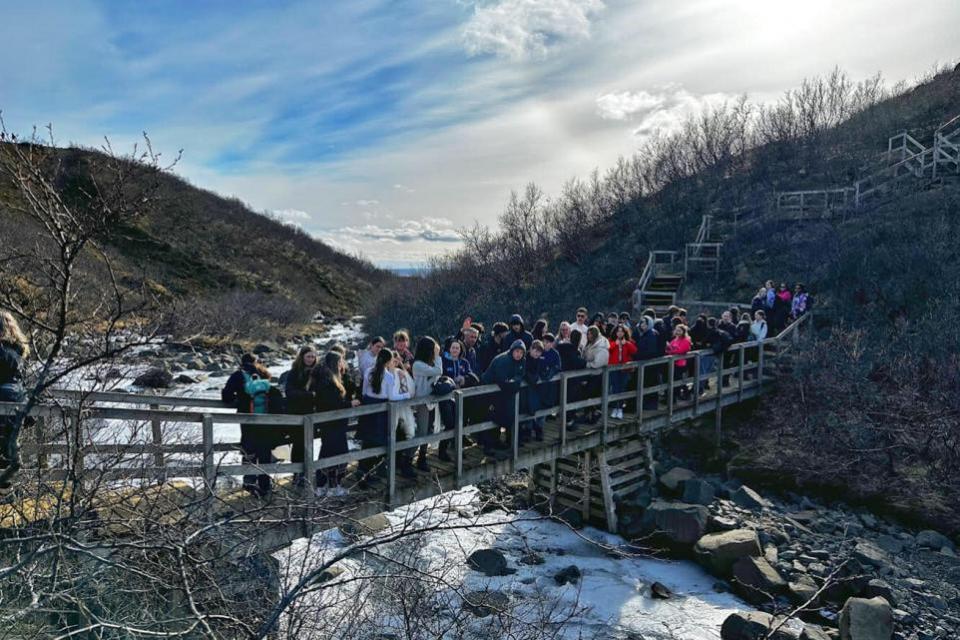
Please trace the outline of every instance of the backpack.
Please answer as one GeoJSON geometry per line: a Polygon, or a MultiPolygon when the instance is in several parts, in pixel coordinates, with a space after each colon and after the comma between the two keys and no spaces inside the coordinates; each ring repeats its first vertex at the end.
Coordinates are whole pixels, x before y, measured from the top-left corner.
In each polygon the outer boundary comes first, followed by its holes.
{"type": "Polygon", "coordinates": [[[262,378],[255,374],[252,375],[244,371],[244,391],[250,398],[250,409],[249,413],[260,414],[264,414],[269,413],[270,396],[271,384],[269,379],[262,378]]]}

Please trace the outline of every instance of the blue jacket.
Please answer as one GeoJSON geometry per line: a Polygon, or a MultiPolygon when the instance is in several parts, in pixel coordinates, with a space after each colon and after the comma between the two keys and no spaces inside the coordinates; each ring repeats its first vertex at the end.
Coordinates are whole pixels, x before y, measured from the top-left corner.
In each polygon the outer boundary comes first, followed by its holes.
{"type": "Polygon", "coordinates": [[[486,384],[498,384],[503,391],[514,392],[518,391],[525,376],[525,358],[515,362],[511,351],[499,354],[495,357],[483,375],[482,382],[486,384]]]}
{"type": "Polygon", "coordinates": [[[464,376],[474,372],[469,361],[464,357],[454,360],[450,357],[449,353],[444,353],[442,359],[443,375],[456,379],[457,377],[464,376]]]}

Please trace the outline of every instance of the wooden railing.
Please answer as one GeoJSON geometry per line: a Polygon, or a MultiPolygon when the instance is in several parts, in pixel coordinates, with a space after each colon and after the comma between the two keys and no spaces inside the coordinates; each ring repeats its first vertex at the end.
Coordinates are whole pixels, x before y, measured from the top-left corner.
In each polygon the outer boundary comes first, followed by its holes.
{"type": "Polygon", "coordinates": [[[641,291],[641,301],[644,306],[646,304],[645,297],[651,294],[656,294],[663,295],[665,292],[651,290],[648,288],[652,281],[660,274],[666,272],[671,275],[675,275],[675,266],[678,259],[678,252],[674,251],[654,250],[650,250],[648,254],[647,262],[636,287],[641,291]]]}
{"type": "MultiPolygon", "coordinates": [[[[43,442],[22,447],[27,463],[21,473],[47,482],[83,477],[86,471],[94,473],[97,481],[138,479],[199,478],[212,494],[218,476],[257,474],[302,474],[307,487],[312,488],[316,471],[354,462],[386,456],[388,502],[394,503],[397,488],[396,453],[452,440],[455,464],[454,485],[460,488],[464,480],[463,437],[499,427],[493,420],[465,425],[464,402],[469,398],[499,393],[496,384],[458,390],[444,397],[435,396],[304,415],[237,414],[212,399],[105,392],[53,391],[51,397],[59,402],[37,406],[31,413],[38,418],[60,420],[67,434],[78,420],[120,420],[129,423],[151,423],[153,440],[149,443],[109,442],[70,443],[66,442],[43,442]],[[395,428],[387,428],[387,444],[317,460],[314,445],[314,426],[346,419],[351,422],[363,416],[387,413],[387,425],[396,425],[400,408],[450,400],[455,406],[455,429],[399,441],[395,428]],[[239,442],[214,442],[215,424],[240,424],[299,431],[303,440],[304,463],[219,465],[214,454],[239,451],[239,442]],[[162,424],[194,424],[200,429],[200,442],[165,443],[162,424]],[[99,467],[84,460],[97,455],[152,456],[152,465],[99,467]],[[74,467],[50,468],[41,463],[53,454],[71,458],[74,467]],[[200,457],[200,464],[174,464],[168,455],[192,454],[200,457]]],[[[602,368],[563,372],[551,380],[559,385],[559,404],[530,415],[521,412],[517,393],[514,404],[514,425],[538,417],[557,416],[560,432],[558,454],[568,452],[576,442],[568,430],[567,412],[593,407],[601,409],[601,442],[607,442],[610,403],[632,399],[637,402],[635,433],[643,431],[646,421],[662,427],[716,410],[718,435],[722,406],[759,394],[766,379],[763,374],[767,357],[775,360],[795,343],[800,326],[810,319],[807,313],[774,338],[731,345],[726,357],[737,364],[724,368],[724,355],[705,350],[602,368]],[[707,381],[716,376],[717,395],[703,400],[694,387],[693,400],[679,412],[673,391],[682,385],[707,381]],[[568,398],[568,381],[600,377],[600,396],[573,401],[568,398]],[[611,393],[610,373],[625,370],[637,376],[637,390],[611,393]],[[666,392],[666,411],[642,411],[643,397],[666,392]],[[674,363],[682,358],[692,363],[692,378],[676,380],[674,363]],[[722,379],[730,375],[739,381],[736,390],[725,395],[722,379]],[[702,374],[702,362],[713,357],[717,365],[716,373],[702,374]],[[649,380],[657,380],[657,385],[645,386],[649,380]],[[755,370],[753,381],[744,378],[755,370]]],[[[510,469],[516,470],[520,454],[517,428],[511,430],[510,469]]],[[[21,408],[18,404],[0,402],[0,415],[11,415],[21,408]]]]}
{"type": "Polygon", "coordinates": [[[837,189],[792,191],[776,193],[776,212],[785,213],[790,212],[801,213],[814,211],[827,212],[835,208],[847,208],[853,200],[853,190],[849,188],[841,188],[837,189]]]}
{"type": "Polygon", "coordinates": [[[715,277],[719,277],[720,257],[720,250],[723,244],[722,242],[711,242],[710,239],[713,220],[713,216],[708,214],[703,216],[697,235],[693,243],[686,243],[684,255],[684,276],[688,276],[695,266],[699,268],[712,265],[715,277]]]}

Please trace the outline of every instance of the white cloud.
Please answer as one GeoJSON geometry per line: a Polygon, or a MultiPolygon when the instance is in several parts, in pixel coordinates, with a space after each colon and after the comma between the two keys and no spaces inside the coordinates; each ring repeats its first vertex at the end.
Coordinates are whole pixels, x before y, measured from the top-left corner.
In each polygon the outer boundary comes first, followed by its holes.
{"type": "Polygon", "coordinates": [[[369,207],[378,205],[381,201],[374,199],[368,199],[370,200],[360,199],[362,200],[357,200],[355,204],[360,207],[369,207]]]}
{"type": "Polygon", "coordinates": [[[393,189],[406,193],[411,194],[416,191],[412,188],[407,186],[399,183],[393,185],[393,189]]]}
{"type": "Polygon", "coordinates": [[[542,57],[555,42],[561,40],[581,40],[590,37],[590,17],[604,8],[602,0],[500,0],[491,4],[476,6],[474,14],[463,29],[463,44],[470,55],[492,54],[517,60],[529,57],[542,57]]]}
{"type": "Polygon", "coordinates": [[[633,130],[635,136],[645,136],[657,131],[666,132],[675,130],[686,118],[712,106],[718,106],[733,99],[734,95],[721,93],[696,94],[677,84],[671,84],[651,90],[623,91],[604,94],[596,98],[597,115],[606,120],[627,121],[638,123],[633,130]]]}
{"type": "Polygon", "coordinates": [[[324,232],[323,236],[402,243],[420,241],[447,243],[455,243],[460,241],[460,237],[450,220],[442,218],[433,218],[427,217],[420,220],[401,220],[399,226],[393,227],[384,227],[373,224],[367,224],[359,226],[349,226],[324,232]]]}

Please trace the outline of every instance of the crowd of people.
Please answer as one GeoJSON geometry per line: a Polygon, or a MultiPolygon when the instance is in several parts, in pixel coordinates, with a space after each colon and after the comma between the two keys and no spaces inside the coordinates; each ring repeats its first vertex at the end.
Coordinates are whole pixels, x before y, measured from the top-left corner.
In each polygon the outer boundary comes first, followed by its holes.
{"type": "MultiPolygon", "coordinates": [[[[25,394],[23,384],[23,360],[29,356],[30,348],[26,337],[13,315],[6,311],[0,309],[0,402],[23,402],[25,394]]],[[[0,415],[0,469],[6,469],[10,463],[7,457],[9,438],[14,417],[0,415]]],[[[9,483],[5,483],[2,489],[9,488],[9,483]]]]}
{"type": "MultiPolygon", "coordinates": [[[[516,428],[519,444],[543,440],[546,415],[556,412],[560,391],[559,372],[602,369],[606,366],[706,350],[700,359],[700,379],[715,370],[718,358],[729,358],[730,345],[776,336],[790,321],[806,313],[814,302],[801,284],[792,289],[769,281],[754,296],[749,313],[735,306],[714,318],[702,313],[691,321],[686,310],[672,305],[660,318],[652,308],[643,309],[638,319],[626,312],[590,315],[585,307],[577,309],[572,321],[561,321],[553,334],[546,319],[538,319],[530,329],[519,314],[489,328],[467,316],[458,330],[441,341],[426,335],[413,342],[405,329],[395,332],[388,346],[386,338],[374,335],[357,355],[357,368],[349,367],[346,349],[338,344],[321,356],[312,346],[302,347],[290,370],[281,377],[282,392],[270,384],[270,375],[253,354],[244,354],[239,370],[230,376],[222,392],[222,400],[242,413],[281,412],[307,414],[423,397],[424,403],[405,403],[394,412],[380,411],[359,416],[356,435],[363,448],[384,447],[393,429],[400,441],[456,428],[456,405],[448,398],[454,390],[496,384],[500,391],[463,397],[463,419],[465,426],[492,420],[497,427],[475,433],[473,439],[487,457],[511,447],[502,437],[501,428],[511,437],[516,428]]],[[[292,445],[291,462],[303,462],[302,431],[241,425],[241,445],[246,463],[271,463],[271,449],[286,441],[292,445]]],[[[320,459],[347,453],[347,418],[316,424],[315,436],[322,439],[320,459]]],[[[345,464],[319,471],[315,479],[318,495],[344,495],[345,464]]],[[[567,379],[567,401],[571,403],[601,394],[601,376],[595,375],[567,379]]],[[[415,477],[415,469],[428,470],[427,445],[421,445],[415,452],[409,449],[397,454],[397,472],[406,477],[415,477]]],[[[611,394],[619,394],[640,383],[632,371],[614,370],[609,376],[611,394]]],[[[599,420],[600,413],[595,408],[568,412],[568,431],[599,420]]],[[[368,457],[357,465],[361,487],[371,475],[385,469],[378,458],[368,457]]],[[[695,380],[671,390],[677,399],[709,390],[708,380],[695,380]]],[[[269,475],[244,476],[244,487],[263,495],[271,489],[269,475]]],[[[674,381],[687,379],[693,367],[691,358],[674,359],[674,381]]],[[[645,377],[644,388],[658,386],[669,371],[665,368],[645,377]]],[[[658,392],[642,394],[643,410],[655,410],[659,402],[658,392]]],[[[623,418],[627,402],[610,403],[611,419],[623,418]]],[[[439,443],[438,458],[450,462],[450,438],[439,443]]]]}

